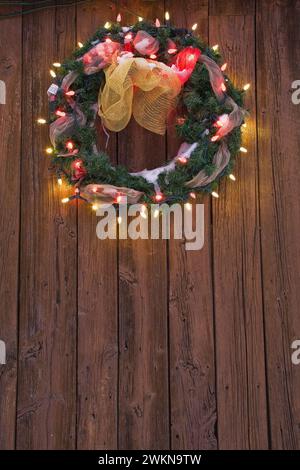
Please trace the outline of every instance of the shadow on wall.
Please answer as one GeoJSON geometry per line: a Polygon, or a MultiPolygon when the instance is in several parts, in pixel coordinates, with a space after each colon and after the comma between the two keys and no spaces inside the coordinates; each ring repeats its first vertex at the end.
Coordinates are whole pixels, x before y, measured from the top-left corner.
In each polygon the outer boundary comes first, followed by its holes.
{"type": "Polygon", "coordinates": [[[6,87],[4,82],[0,80],[0,104],[5,104],[6,102],[6,87]]]}

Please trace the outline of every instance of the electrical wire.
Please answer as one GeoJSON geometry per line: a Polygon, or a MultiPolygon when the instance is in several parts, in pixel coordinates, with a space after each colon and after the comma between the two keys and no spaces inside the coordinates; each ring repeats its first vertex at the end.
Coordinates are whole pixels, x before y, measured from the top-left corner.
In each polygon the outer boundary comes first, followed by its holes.
{"type": "MultiPolygon", "coordinates": [[[[36,8],[25,10],[9,13],[2,15],[0,15],[0,20],[8,19],[17,17],[21,17],[29,14],[48,9],[53,8],[65,7],[70,6],[74,6],[89,2],[92,0],[77,0],[69,3],[53,4],[45,5],[45,0],[43,0],[39,2],[31,3],[27,2],[27,5],[26,4],[26,2],[18,2],[20,3],[15,2],[13,6],[26,6],[41,5],[43,4],[43,6],[39,6],[36,8]]],[[[0,2],[0,6],[4,5],[8,5],[8,2],[2,3],[4,2],[0,2]]],[[[9,4],[12,5],[11,1],[9,4]]],[[[49,0],[47,0],[48,3],[49,0]]]]}
{"type": "MultiPolygon", "coordinates": [[[[20,17],[36,12],[48,9],[49,8],[55,8],[79,5],[85,3],[91,2],[93,0],[79,0],[73,1],[69,3],[63,3],[59,4],[51,3],[48,5],[45,4],[56,0],[38,0],[34,2],[10,1],[5,1],[0,1],[0,6],[9,6],[7,5],[14,6],[37,6],[37,8],[32,8],[32,9],[16,11],[11,13],[7,13],[0,16],[0,20],[3,20],[13,18],[20,17]]],[[[136,17],[142,16],[124,6],[119,5],[119,9],[132,15],[136,17]]],[[[116,3],[110,2],[107,4],[111,7],[116,8],[116,3]]]]}

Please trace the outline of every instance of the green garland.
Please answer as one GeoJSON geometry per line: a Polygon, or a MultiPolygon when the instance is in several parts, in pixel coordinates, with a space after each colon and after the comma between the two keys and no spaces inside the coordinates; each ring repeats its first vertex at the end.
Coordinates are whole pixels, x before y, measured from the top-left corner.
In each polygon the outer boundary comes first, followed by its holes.
{"type": "MultiPolygon", "coordinates": [[[[94,126],[90,126],[94,119],[94,114],[90,107],[98,100],[99,89],[104,86],[105,76],[103,70],[91,75],[84,74],[83,63],[78,59],[95,46],[95,41],[102,42],[109,36],[112,41],[124,43],[121,24],[117,23],[111,25],[109,29],[102,27],[81,47],[76,49],[69,60],[65,61],[58,70],[54,82],[59,88],[54,100],[50,102],[50,123],[57,119],[56,110],[61,109],[67,113],[71,113],[72,109],[61,87],[63,78],[71,71],[76,71],[78,76],[70,88],[76,93],[74,97],[76,104],[87,117],[87,126],[82,128],[78,126],[74,132],[58,140],[53,151],[53,164],[58,175],[63,175],[70,185],[78,185],[72,176],[71,165],[75,158],[82,160],[86,173],[82,184],[98,183],[130,188],[143,192],[145,202],[151,202],[155,193],[155,186],[140,176],[132,176],[124,166],[111,166],[109,157],[103,152],[95,152],[96,132],[94,126]],[[80,151],[76,156],[58,156],[66,151],[66,143],[71,140],[80,151]]],[[[198,62],[189,80],[185,83],[179,96],[178,107],[184,115],[184,121],[176,126],[178,136],[187,143],[198,143],[186,165],[176,165],[175,170],[167,174],[163,173],[159,176],[158,184],[165,197],[163,202],[185,201],[189,198],[190,190],[186,185],[200,170],[204,170],[208,176],[214,171],[213,157],[221,143],[211,142],[211,138],[216,132],[215,123],[218,116],[231,111],[225,104],[219,103],[211,87],[208,71],[204,65],[198,62]],[[210,131],[204,136],[206,130],[210,131]]],[[[134,33],[143,30],[159,40],[160,47],[157,55],[159,61],[170,64],[170,57],[167,51],[167,40],[172,39],[179,51],[189,46],[199,48],[201,52],[212,59],[218,64],[222,64],[220,54],[200,41],[191,31],[165,26],[158,27],[145,22],[139,22],[130,29],[134,33]]],[[[237,126],[225,139],[231,154],[231,159],[228,165],[215,181],[205,187],[192,189],[196,193],[202,191],[211,192],[217,187],[220,177],[231,173],[235,158],[241,146],[241,128],[237,126]]],[[[243,90],[236,89],[225,74],[227,93],[239,106],[243,106],[243,90]]],[[[136,51],[135,56],[142,57],[136,51]]]]}

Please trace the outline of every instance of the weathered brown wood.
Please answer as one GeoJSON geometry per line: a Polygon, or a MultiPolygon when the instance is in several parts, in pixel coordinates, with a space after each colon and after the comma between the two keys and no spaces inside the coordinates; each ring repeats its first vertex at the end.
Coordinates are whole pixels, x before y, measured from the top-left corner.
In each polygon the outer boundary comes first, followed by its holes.
{"type": "Polygon", "coordinates": [[[255,35],[253,18],[249,16],[216,16],[210,18],[210,44],[219,44],[225,61],[228,62],[228,73],[235,84],[240,87],[249,81],[252,87],[247,96],[246,105],[252,110],[247,129],[244,133],[244,146],[248,148],[248,155],[240,154],[234,171],[238,180],[234,183],[228,179],[220,185],[220,199],[213,202],[213,220],[214,250],[213,254],[216,331],[216,358],[217,374],[218,430],[219,448],[224,449],[264,449],[268,447],[267,431],[265,371],[264,358],[264,327],[263,320],[258,199],[258,169],[255,119],[256,115],[255,94],[255,35]]]}
{"type": "MultiPolygon", "coordinates": [[[[216,414],[215,381],[213,323],[213,302],[211,256],[210,198],[206,197],[196,202],[205,204],[205,244],[203,249],[199,251],[186,251],[184,241],[171,239],[169,243],[169,283],[170,367],[170,380],[172,449],[214,449],[217,445],[215,432],[216,414]]],[[[177,1],[166,2],[166,8],[171,14],[171,23],[179,27],[191,27],[194,23],[198,24],[197,34],[204,40],[208,40],[208,2],[200,2],[188,1],[184,3],[177,1]]],[[[168,134],[168,156],[173,157],[178,151],[178,139],[174,138],[174,133],[170,130],[168,134]]]]}
{"type": "MultiPolygon", "coordinates": [[[[96,0],[80,6],[51,9],[24,17],[0,22],[0,80],[6,81],[7,103],[0,106],[1,215],[0,250],[2,273],[0,284],[0,339],[7,343],[7,365],[0,365],[0,449],[74,449],[77,441],[79,449],[112,449],[118,446],[122,449],[153,448],[196,449],[217,448],[251,449],[268,447],[267,409],[269,410],[270,444],[273,449],[300,449],[300,368],[291,362],[292,342],[299,338],[300,324],[298,312],[300,268],[299,235],[299,119],[300,107],[291,103],[291,83],[298,78],[300,1],[264,0],[257,3],[255,52],[254,1],[214,0],[191,0],[185,2],[137,0],[113,2],[96,0]],[[97,218],[88,206],[79,204],[78,221],[76,204],[62,205],[59,200],[70,192],[68,187],[59,188],[48,172],[50,162],[43,149],[48,145],[48,127],[36,126],[35,119],[48,113],[46,90],[50,83],[49,68],[54,60],[62,61],[72,50],[77,40],[84,41],[102,24],[121,12],[124,23],[134,23],[138,14],[148,19],[163,18],[163,6],[171,13],[171,24],[188,27],[197,21],[199,34],[206,40],[208,9],[210,16],[210,44],[218,43],[228,64],[228,73],[239,86],[251,81],[252,88],[246,99],[251,112],[244,142],[249,154],[239,156],[235,170],[237,182],[222,182],[211,220],[210,200],[205,198],[205,246],[200,252],[187,252],[180,241],[170,241],[169,250],[163,241],[123,241],[117,242],[96,239],[97,218]],[[76,377],[78,381],[77,417],[76,412],[76,377]],[[258,118],[256,135],[256,92],[258,118]]],[[[157,165],[177,151],[178,142],[170,128],[166,141],[132,124],[119,135],[119,161],[134,169],[157,165]]],[[[115,163],[117,159],[117,138],[111,133],[108,152],[115,163]]]]}
{"type": "Polygon", "coordinates": [[[230,15],[255,15],[255,1],[251,0],[210,0],[209,4],[209,11],[211,16],[216,15],[223,15],[221,16],[230,15]]]}
{"type": "MultiPolygon", "coordinates": [[[[168,371],[167,318],[167,273],[166,242],[161,240],[123,240],[119,246],[119,314],[120,334],[119,401],[119,444],[121,449],[165,449],[169,447],[168,371]]],[[[127,128],[119,134],[119,161],[132,169],[141,169],[161,164],[165,159],[165,138],[153,134],[138,126],[134,121],[127,128]]],[[[156,17],[163,19],[163,2],[147,2],[127,1],[120,3],[145,18],[152,19],[156,17]]],[[[124,24],[135,22],[137,19],[123,10],[124,24]]]]}
{"type": "Polygon", "coordinates": [[[55,180],[48,173],[50,162],[43,149],[49,144],[48,133],[48,126],[41,127],[36,124],[37,116],[48,116],[48,108],[46,90],[50,83],[49,68],[53,62],[72,50],[74,42],[74,9],[70,8],[56,11],[52,9],[26,16],[23,21],[23,87],[22,128],[21,203],[21,244],[19,350],[18,395],[17,446],[20,449],[73,449],[75,445],[76,395],[76,258],[76,214],[73,207],[63,207],[60,202],[61,195],[55,180]]]}
{"type": "MultiPolygon", "coordinates": [[[[15,445],[16,386],[17,374],[17,334],[18,288],[19,236],[20,190],[20,154],[21,132],[21,116],[19,112],[21,105],[21,80],[22,58],[21,54],[22,26],[21,18],[1,21],[0,38],[1,47],[0,52],[0,78],[2,82],[0,103],[0,176],[2,183],[0,189],[0,253],[1,267],[0,290],[1,305],[0,310],[0,341],[5,342],[6,354],[6,364],[0,363],[0,449],[13,449],[15,445]]],[[[0,14],[8,13],[9,9],[1,7],[0,14]]]]}
{"type": "MultiPolygon", "coordinates": [[[[78,449],[117,449],[117,394],[118,372],[118,308],[117,297],[118,293],[117,240],[99,240],[96,235],[97,217],[87,205],[79,204],[78,233],[78,306],[79,310],[78,347],[78,449]]],[[[115,12],[104,2],[93,1],[77,7],[77,39],[83,42],[94,34],[96,30],[108,20],[115,20],[115,12]]],[[[111,133],[109,146],[107,151],[114,163],[116,162],[116,138],[111,133]]],[[[98,139],[104,150],[103,130],[98,139]]]]}
{"type": "Polygon", "coordinates": [[[258,2],[256,43],[257,47],[258,121],[258,147],[260,178],[260,204],[262,232],[263,278],[266,336],[268,383],[271,431],[271,443],[273,449],[300,449],[300,367],[291,363],[291,343],[300,337],[300,320],[299,313],[300,295],[299,291],[300,265],[299,233],[300,221],[299,203],[300,195],[300,142],[299,137],[300,105],[293,104],[291,98],[291,85],[294,80],[299,80],[300,44],[299,28],[300,16],[300,1],[285,1],[277,2],[264,1],[258,2]]]}

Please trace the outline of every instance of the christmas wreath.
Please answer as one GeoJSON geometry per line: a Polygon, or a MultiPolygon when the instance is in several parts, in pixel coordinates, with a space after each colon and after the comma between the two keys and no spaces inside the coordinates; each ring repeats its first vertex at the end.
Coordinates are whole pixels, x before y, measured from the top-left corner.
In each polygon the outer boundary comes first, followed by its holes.
{"type": "Polygon", "coordinates": [[[51,146],[46,151],[52,155],[59,185],[64,177],[74,188],[73,194],[62,202],[79,198],[91,203],[96,207],[98,203],[106,202],[119,204],[123,202],[133,203],[137,202],[152,203],[184,201],[202,191],[208,191],[217,197],[216,188],[218,181],[224,174],[234,179],[232,168],[236,155],[241,151],[247,151],[241,145],[241,129],[246,113],[243,107],[243,90],[236,89],[225,74],[226,64],[222,64],[217,45],[211,48],[204,44],[194,33],[196,25],[191,30],[174,28],[169,25],[161,25],[157,19],[154,25],[141,21],[130,27],[122,27],[120,22],[113,24],[107,23],[85,44],[80,43],[70,59],[61,64],[55,62],[50,73],[54,80],[48,91],[50,107],[50,136],[51,146]],[[183,142],[176,156],[166,164],[158,168],[131,173],[125,167],[112,165],[106,153],[97,149],[96,119],[101,119],[103,132],[108,136],[110,131],[118,132],[125,128],[132,116],[142,127],[159,134],[164,134],[170,113],[176,109],[175,129],[183,142]]]}

